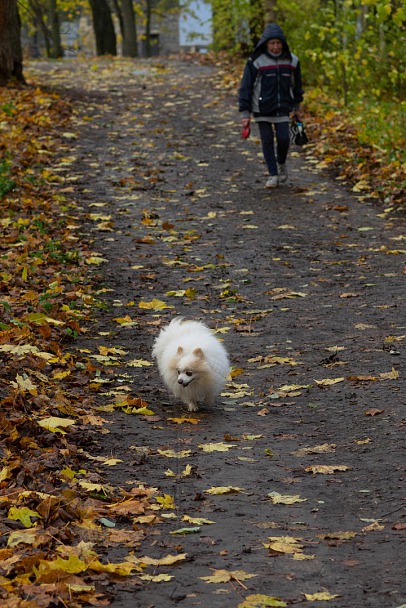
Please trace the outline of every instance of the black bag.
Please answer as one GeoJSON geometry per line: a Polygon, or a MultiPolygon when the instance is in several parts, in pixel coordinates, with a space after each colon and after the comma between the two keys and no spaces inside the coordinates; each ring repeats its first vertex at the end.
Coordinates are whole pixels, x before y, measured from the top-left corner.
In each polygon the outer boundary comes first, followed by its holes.
{"type": "Polygon", "coordinates": [[[290,123],[290,139],[291,143],[298,146],[302,146],[308,143],[308,137],[306,133],[305,128],[302,122],[294,121],[290,123]]]}

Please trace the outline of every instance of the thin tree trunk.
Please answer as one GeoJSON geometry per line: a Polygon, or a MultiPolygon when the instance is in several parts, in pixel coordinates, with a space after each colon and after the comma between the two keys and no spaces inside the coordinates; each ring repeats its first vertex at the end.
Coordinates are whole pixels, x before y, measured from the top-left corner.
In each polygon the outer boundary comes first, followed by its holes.
{"type": "Polygon", "coordinates": [[[132,0],[121,0],[123,23],[123,39],[122,52],[123,56],[134,57],[138,57],[137,39],[135,21],[135,15],[132,0]]]}
{"type": "Polygon", "coordinates": [[[0,84],[4,84],[13,79],[25,84],[25,80],[23,74],[22,52],[20,36],[20,20],[18,12],[16,0],[0,0],[0,84]]]}
{"type": "Polygon", "coordinates": [[[277,10],[276,12],[277,4],[277,0],[264,0],[263,4],[264,14],[264,25],[266,25],[272,22],[275,22],[276,18],[277,10]]]}
{"type": "Polygon", "coordinates": [[[50,21],[51,43],[50,58],[58,58],[63,57],[63,52],[61,44],[60,28],[59,15],[57,7],[57,0],[50,0],[50,21]]]}
{"type": "Polygon", "coordinates": [[[146,5],[146,29],[145,33],[146,39],[146,55],[147,57],[151,57],[151,28],[152,6],[152,0],[147,0],[146,5]]]}

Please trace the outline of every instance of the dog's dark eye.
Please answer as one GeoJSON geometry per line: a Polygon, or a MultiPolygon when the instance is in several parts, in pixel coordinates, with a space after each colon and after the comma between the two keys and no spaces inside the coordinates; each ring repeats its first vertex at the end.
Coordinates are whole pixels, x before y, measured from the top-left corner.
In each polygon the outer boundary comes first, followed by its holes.
{"type": "Polygon", "coordinates": [[[190,377],[194,374],[190,371],[187,371],[186,374],[189,378],[190,377]]]}

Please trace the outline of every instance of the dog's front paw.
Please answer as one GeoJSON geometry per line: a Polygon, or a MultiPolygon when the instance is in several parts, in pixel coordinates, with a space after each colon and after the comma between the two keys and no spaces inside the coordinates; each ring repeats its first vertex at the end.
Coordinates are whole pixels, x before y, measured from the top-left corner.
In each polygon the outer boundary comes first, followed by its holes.
{"type": "Polygon", "coordinates": [[[194,412],[198,411],[198,405],[194,402],[190,402],[188,405],[188,411],[190,412],[194,412]]]}

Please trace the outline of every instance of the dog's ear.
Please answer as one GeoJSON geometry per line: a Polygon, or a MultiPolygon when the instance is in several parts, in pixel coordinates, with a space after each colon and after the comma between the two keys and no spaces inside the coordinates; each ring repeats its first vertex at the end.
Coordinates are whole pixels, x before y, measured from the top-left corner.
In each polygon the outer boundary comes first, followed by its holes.
{"type": "Polygon", "coordinates": [[[195,350],[194,348],[193,355],[197,358],[204,359],[204,354],[201,348],[196,348],[195,350]]]}
{"type": "Polygon", "coordinates": [[[177,355],[181,356],[181,354],[182,356],[184,351],[182,346],[179,346],[177,350],[177,355]]]}

